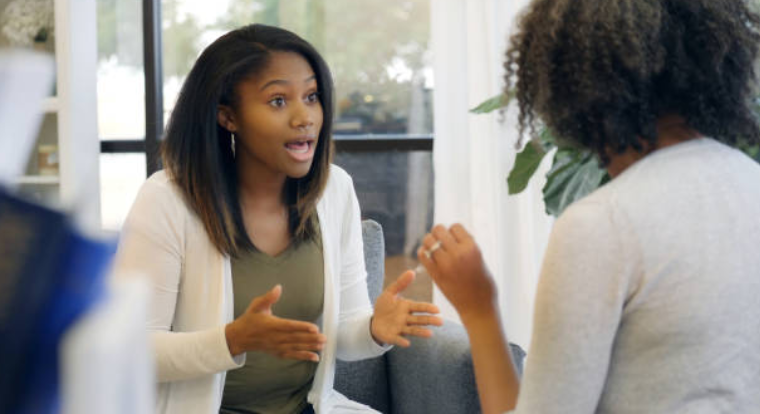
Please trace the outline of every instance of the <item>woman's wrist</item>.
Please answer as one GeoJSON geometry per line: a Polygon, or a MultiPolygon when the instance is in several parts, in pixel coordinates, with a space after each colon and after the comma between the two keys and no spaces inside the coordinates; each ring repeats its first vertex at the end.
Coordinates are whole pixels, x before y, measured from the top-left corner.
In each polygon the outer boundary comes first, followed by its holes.
{"type": "Polygon", "coordinates": [[[385,344],[376,337],[374,330],[374,320],[375,322],[374,315],[370,318],[370,324],[369,322],[370,330],[370,334],[374,342],[379,346],[385,346],[385,344]]]}
{"type": "Polygon", "coordinates": [[[497,303],[483,303],[478,306],[459,312],[460,318],[463,324],[468,331],[473,330],[477,330],[484,326],[489,327],[495,323],[500,325],[500,317],[497,303]]]}
{"type": "Polygon", "coordinates": [[[231,355],[234,357],[242,353],[242,349],[239,348],[237,338],[235,326],[234,321],[229,323],[225,327],[225,334],[227,345],[231,355]]]}

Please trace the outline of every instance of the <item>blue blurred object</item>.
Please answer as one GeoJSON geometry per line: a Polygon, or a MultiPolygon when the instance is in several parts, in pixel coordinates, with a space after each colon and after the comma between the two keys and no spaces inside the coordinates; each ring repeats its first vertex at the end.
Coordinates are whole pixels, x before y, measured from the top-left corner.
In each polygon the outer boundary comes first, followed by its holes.
{"type": "Polygon", "coordinates": [[[0,188],[0,368],[0,405],[4,412],[23,413],[55,413],[59,411],[59,343],[64,332],[104,294],[104,283],[107,269],[116,247],[115,241],[104,242],[88,239],[78,232],[63,213],[22,200],[0,188]]]}

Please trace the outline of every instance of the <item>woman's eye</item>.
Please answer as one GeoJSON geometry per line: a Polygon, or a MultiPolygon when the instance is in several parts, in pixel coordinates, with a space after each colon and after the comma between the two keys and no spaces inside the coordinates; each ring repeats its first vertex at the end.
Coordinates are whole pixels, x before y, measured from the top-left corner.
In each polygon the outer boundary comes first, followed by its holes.
{"type": "Polygon", "coordinates": [[[279,107],[283,107],[285,104],[285,99],[281,97],[277,97],[269,101],[269,103],[271,106],[279,108],[279,107]]]}
{"type": "Polygon", "coordinates": [[[319,101],[319,97],[318,99],[319,94],[316,92],[312,93],[307,96],[307,101],[310,103],[315,103],[319,101]]]}

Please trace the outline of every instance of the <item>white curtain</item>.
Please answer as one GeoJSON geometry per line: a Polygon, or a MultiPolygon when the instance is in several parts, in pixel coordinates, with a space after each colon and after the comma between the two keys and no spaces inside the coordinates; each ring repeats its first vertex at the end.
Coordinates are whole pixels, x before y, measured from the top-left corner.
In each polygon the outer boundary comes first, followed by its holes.
{"type": "MultiPolygon", "coordinates": [[[[541,192],[548,158],[537,173],[541,180],[536,180],[519,196],[508,196],[506,179],[514,161],[517,136],[515,107],[511,108],[504,117],[495,112],[487,115],[470,114],[468,110],[498,93],[503,89],[503,63],[509,36],[516,16],[528,0],[433,0],[431,4],[431,22],[434,77],[434,118],[435,136],[433,158],[435,178],[435,222],[447,225],[460,222],[473,234],[497,283],[502,317],[509,340],[527,348],[530,340],[535,285],[552,220],[545,215],[541,192]]],[[[456,313],[440,291],[435,288],[433,301],[441,307],[444,317],[457,320],[456,313]]]]}

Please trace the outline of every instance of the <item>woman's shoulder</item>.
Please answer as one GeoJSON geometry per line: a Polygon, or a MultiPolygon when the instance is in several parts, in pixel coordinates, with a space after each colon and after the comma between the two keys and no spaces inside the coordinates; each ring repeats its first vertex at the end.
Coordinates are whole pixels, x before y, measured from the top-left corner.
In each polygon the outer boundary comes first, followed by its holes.
{"type": "Polygon", "coordinates": [[[334,196],[348,192],[353,192],[353,181],[350,175],[343,169],[335,164],[331,164],[330,169],[329,176],[324,194],[326,196],[334,196]]]}
{"type": "Polygon", "coordinates": [[[172,186],[176,186],[171,179],[168,173],[164,170],[159,170],[151,175],[146,181],[145,184],[149,186],[155,186],[162,189],[166,191],[172,191],[172,186]]]}
{"type": "Polygon", "coordinates": [[[603,235],[617,232],[619,224],[615,218],[618,214],[616,210],[618,204],[615,189],[613,183],[609,182],[569,205],[557,218],[553,227],[552,233],[567,235],[571,238],[585,237],[591,234],[603,235]]]}
{"type": "Polygon", "coordinates": [[[175,198],[180,197],[181,191],[170,175],[166,170],[160,170],[150,175],[143,185],[144,188],[149,188],[162,196],[175,198]]]}
{"type": "Polygon", "coordinates": [[[140,189],[137,198],[136,203],[152,205],[155,208],[169,209],[176,213],[181,213],[188,210],[180,189],[170,176],[165,170],[161,170],[151,175],[143,184],[140,189]]]}
{"type": "Polygon", "coordinates": [[[344,216],[348,209],[351,209],[355,202],[356,197],[351,176],[339,166],[331,165],[328,179],[325,187],[321,195],[318,207],[323,215],[328,214],[331,216],[340,217],[344,216]]]}
{"type": "Polygon", "coordinates": [[[346,185],[352,183],[352,179],[350,175],[344,169],[337,165],[331,163],[330,168],[330,173],[328,181],[328,185],[332,182],[338,184],[346,185]]]}

